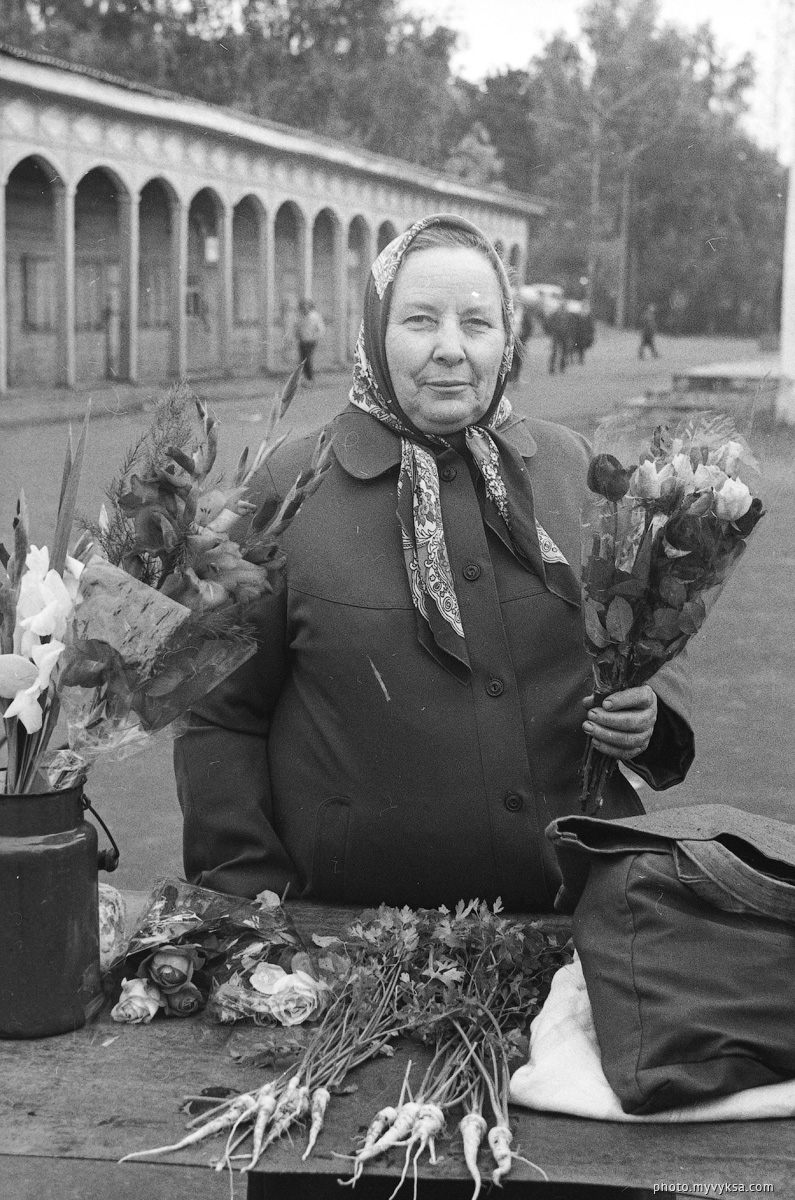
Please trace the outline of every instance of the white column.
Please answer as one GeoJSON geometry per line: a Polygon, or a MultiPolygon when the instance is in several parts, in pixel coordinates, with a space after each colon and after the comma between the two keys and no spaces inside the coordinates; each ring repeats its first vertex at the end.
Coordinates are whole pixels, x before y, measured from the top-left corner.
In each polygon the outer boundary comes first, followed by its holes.
{"type": "Polygon", "coordinates": [[[138,365],[138,320],[139,284],[139,195],[119,195],[120,237],[120,317],[121,333],[120,356],[120,377],[132,383],[137,383],[138,365]]]}
{"type": "Polygon", "coordinates": [[[795,157],[789,171],[789,183],[786,222],[781,322],[781,367],[783,374],[795,383],[795,157]]]}
{"type": "Polygon", "coordinates": [[[6,244],[6,194],[7,186],[4,182],[0,188],[0,395],[6,393],[8,386],[8,353],[7,332],[8,328],[7,317],[8,312],[7,295],[6,244]]]}
{"type": "Polygon", "coordinates": [[[279,366],[276,360],[276,216],[274,210],[268,209],[259,228],[259,249],[264,277],[264,296],[263,313],[265,348],[265,371],[276,371],[279,366]]]}
{"type": "Polygon", "coordinates": [[[74,387],[76,376],[75,327],[75,192],[71,186],[55,182],[53,186],[56,259],[57,326],[57,382],[67,387],[74,387]]]}
{"type": "Polygon", "coordinates": [[[171,297],[170,344],[171,374],[180,381],[187,376],[187,328],[186,305],[188,266],[188,207],[182,200],[175,197],[170,201],[170,277],[171,297]]]}
{"type": "Polygon", "coordinates": [[[234,247],[233,230],[234,210],[231,205],[224,204],[219,217],[219,241],[220,255],[219,259],[220,285],[219,330],[219,363],[222,373],[227,374],[231,372],[233,325],[233,263],[234,247]]]}

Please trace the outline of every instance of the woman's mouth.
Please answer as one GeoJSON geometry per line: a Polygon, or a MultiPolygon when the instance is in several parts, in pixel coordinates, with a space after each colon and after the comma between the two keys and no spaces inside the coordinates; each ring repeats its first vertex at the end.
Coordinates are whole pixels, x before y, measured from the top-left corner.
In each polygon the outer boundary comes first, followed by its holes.
{"type": "Polygon", "coordinates": [[[443,380],[428,380],[425,385],[435,390],[448,391],[460,390],[471,385],[469,380],[451,379],[443,380]]]}

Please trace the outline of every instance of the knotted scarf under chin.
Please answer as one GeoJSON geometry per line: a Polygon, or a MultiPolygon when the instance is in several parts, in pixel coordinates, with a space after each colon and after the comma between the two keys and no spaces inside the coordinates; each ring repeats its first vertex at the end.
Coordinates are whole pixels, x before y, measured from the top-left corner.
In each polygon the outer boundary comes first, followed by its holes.
{"type": "MultiPolygon", "coordinates": [[[[397,492],[397,510],[403,553],[411,595],[417,614],[418,640],[441,665],[464,683],[470,678],[471,666],[445,539],[437,461],[433,449],[415,440],[399,418],[374,401],[365,388],[353,386],[349,401],[401,436],[401,458],[397,492]]],[[[484,520],[518,561],[540,577],[548,591],[578,608],[581,589],[565,557],[535,518],[532,489],[522,455],[498,432],[512,414],[510,402],[503,396],[488,429],[475,425],[465,429],[465,443],[484,481],[486,496],[484,520]]],[[[445,450],[450,445],[444,438],[428,436],[428,441],[445,450]]]]}

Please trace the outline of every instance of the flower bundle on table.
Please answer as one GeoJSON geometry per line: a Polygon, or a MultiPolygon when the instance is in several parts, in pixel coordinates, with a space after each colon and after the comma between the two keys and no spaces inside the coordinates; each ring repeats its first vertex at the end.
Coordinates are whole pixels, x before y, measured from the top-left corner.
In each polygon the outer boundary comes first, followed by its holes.
{"type": "Polygon", "coordinates": [[[218,449],[218,422],[182,385],[157,402],[150,426],[127,455],[96,523],[86,525],[71,557],[67,554],[86,440],[88,412],[76,451],[69,440],[52,552],[29,544],[26,500],[20,496],[10,551],[0,544],[0,706],[8,747],[4,791],[17,793],[64,788],[83,782],[90,764],[99,756],[129,754],[185,713],[255,651],[252,605],[271,589],[271,576],[281,563],[280,538],[306,498],[316,489],[329,463],[329,448],[321,438],[309,468],[296,480],[278,511],[260,510],[247,498],[258,471],[285,438],[274,431],[298,389],[296,372],[273,405],[262,444],[252,460],[244,450],[229,486],[213,475],[218,449]],[[59,716],[65,716],[70,749],[47,753],[59,716]],[[235,525],[248,526],[240,542],[231,537],[235,525]],[[191,414],[198,415],[200,431],[196,434],[191,414]]]}
{"type": "MultiPolygon", "coordinates": [[[[582,514],[582,583],[585,644],[593,665],[596,704],[613,692],[645,684],[663,665],[677,656],[698,631],[746,547],[747,539],[763,515],[763,505],[740,477],[740,472],[757,466],[746,444],[725,417],[695,419],[673,434],[659,426],[637,465],[627,467],[612,453],[595,454],[587,475],[592,497],[582,514]]],[[[601,807],[604,785],[616,761],[595,751],[589,737],[585,758],[581,801],[583,810],[591,815],[601,807]]]]}
{"type": "Polygon", "coordinates": [[[69,435],[52,550],[30,544],[28,512],[24,493],[20,495],[12,527],[11,550],[0,543],[0,715],[3,719],[6,761],[3,791],[8,794],[30,792],[37,784],[37,773],[58,719],[59,705],[56,683],[76,602],[83,565],[67,553],[84,450],[88,418],[87,412],[76,450],[69,435]]]}
{"type": "Polygon", "coordinates": [[[330,987],[330,996],[316,1031],[295,1064],[253,1091],[213,1102],[212,1110],[191,1120],[187,1136],[175,1145],[132,1153],[127,1159],[171,1151],[225,1130],[229,1137],[216,1169],[240,1162],[244,1171],[254,1167],[267,1146],[308,1118],[309,1128],[303,1158],[310,1154],[320,1134],[332,1095],[346,1090],[345,1078],[358,1066],[379,1055],[393,1055],[395,1039],[403,1034],[429,1045],[433,1057],[421,1081],[414,1088],[407,1070],[401,1091],[376,1114],[359,1149],[350,1156],[354,1170],[348,1181],[354,1185],[368,1163],[394,1146],[406,1150],[403,1178],[426,1150],[435,1162],[435,1142],[445,1135],[448,1116],[457,1111],[466,1160],[479,1192],[478,1150],[486,1132],[494,1161],[492,1180],[499,1183],[519,1154],[513,1149],[507,1104],[510,1058],[526,1054],[525,1027],[540,1008],[555,970],[571,957],[565,937],[501,916],[500,907],[474,901],[449,909],[417,910],[384,907],[364,912],[342,938],[317,937],[316,967],[330,987]],[[490,1130],[483,1110],[491,1109],[494,1120],[490,1130]],[[252,1145],[244,1152],[234,1153],[249,1137],[252,1145]]]}
{"type": "Polygon", "coordinates": [[[215,1019],[227,1023],[248,1017],[260,1025],[295,1025],[314,1018],[321,1013],[328,985],[314,976],[310,959],[276,894],[265,891],[255,902],[165,879],[156,884],[123,957],[121,994],[110,1016],[120,1023],[147,1024],[160,1012],[167,1016],[189,1016],[205,1008],[215,1019]]]}

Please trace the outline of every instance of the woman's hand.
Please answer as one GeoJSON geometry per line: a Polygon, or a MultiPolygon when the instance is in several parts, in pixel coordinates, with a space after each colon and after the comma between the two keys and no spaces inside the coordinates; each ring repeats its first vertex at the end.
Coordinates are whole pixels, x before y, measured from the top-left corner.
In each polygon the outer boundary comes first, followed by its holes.
{"type": "Polygon", "coordinates": [[[657,698],[650,686],[644,686],[614,693],[604,701],[602,707],[593,708],[594,695],[586,697],[583,703],[590,708],[582,728],[593,738],[595,749],[611,757],[628,760],[642,753],[649,745],[657,715],[657,698]]]}

